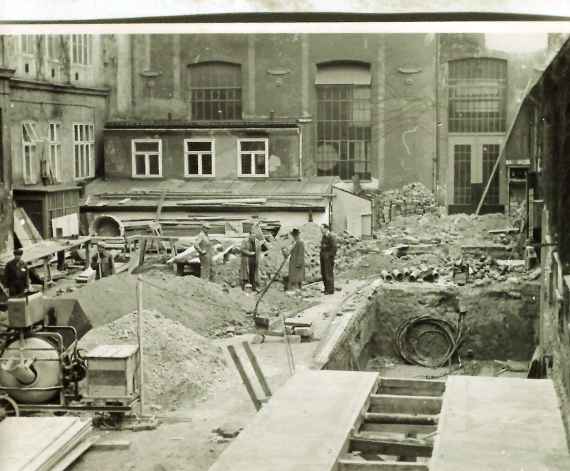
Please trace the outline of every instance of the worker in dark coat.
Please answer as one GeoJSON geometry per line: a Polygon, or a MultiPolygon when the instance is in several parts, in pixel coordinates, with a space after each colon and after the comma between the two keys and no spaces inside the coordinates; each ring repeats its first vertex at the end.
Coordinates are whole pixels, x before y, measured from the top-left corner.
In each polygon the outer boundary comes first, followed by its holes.
{"type": "Polygon", "coordinates": [[[115,274],[115,270],[113,257],[106,248],[106,247],[101,244],[97,244],[97,251],[91,259],[91,268],[96,271],[96,280],[115,274]]]}
{"type": "Polygon", "coordinates": [[[200,232],[195,242],[194,246],[199,255],[200,263],[200,278],[207,281],[214,281],[213,260],[213,245],[208,235],[210,228],[210,224],[203,224],[200,232]]]}
{"type": "Polygon", "coordinates": [[[288,290],[301,288],[305,278],[305,262],[304,258],[305,254],[305,247],[304,242],[300,237],[300,231],[295,228],[291,232],[293,239],[293,244],[289,252],[290,257],[289,260],[288,283],[288,290]]]}
{"type": "Polygon", "coordinates": [[[22,259],[23,251],[22,247],[14,250],[14,259],[7,263],[5,267],[5,274],[4,272],[6,286],[11,297],[17,297],[25,295],[29,288],[29,274],[27,264],[22,259]]]}
{"type": "Polygon", "coordinates": [[[243,241],[240,247],[241,258],[240,273],[240,285],[243,291],[247,283],[250,283],[253,291],[257,291],[257,272],[258,262],[256,237],[253,229],[249,234],[248,238],[243,241]]]}
{"type": "Polygon", "coordinates": [[[321,271],[324,287],[324,293],[328,295],[330,294],[334,294],[335,289],[334,284],[334,266],[337,248],[336,236],[330,231],[330,227],[324,223],[322,226],[322,235],[320,251],[320,259],[321,271]]]}

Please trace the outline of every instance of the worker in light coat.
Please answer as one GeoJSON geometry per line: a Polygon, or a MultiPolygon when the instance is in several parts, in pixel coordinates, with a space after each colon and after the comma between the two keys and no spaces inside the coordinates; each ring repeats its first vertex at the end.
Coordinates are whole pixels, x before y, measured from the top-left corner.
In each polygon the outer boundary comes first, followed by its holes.
{"type": "Polygon", "coordinates": [[[207,281],[214,281],[213,262],[213,246],[208,234],[210,229],[210,224],[202,224],[200,232],[194,244],[194,247],[198,253],[200,262],[200,278],[207,281]]]}
{"type": "Polygon", "coordinates": [[[335,290],[334,283],[334,266],[337,248],[336,236],[330,231],[330,227],[324,223],[322,226],[322,235],[320,251],[320,261],[321,271],[324,287],[324,293],[327,295],[334,294],[335,290]]]}
{"type": "Polygon", "coordinates": [[[16,297],[23,296],[28,290],[30,285],[28,268],[26,263],[22,259],[23,251],[22,247],[14,250],[14,258],[6,264],[4,274],[6,287],[8,290],[9,297],[16,297]]]}
{"type": "Polygon", "coordinates": [[[296,228],[291,231],[291,235],[293,239],[293,244],[289,252],[289,264],[287,290],[295,289],[300,289],[305,279],[305,247],[304,242],[300,237],[300,230],[296,228]]]}

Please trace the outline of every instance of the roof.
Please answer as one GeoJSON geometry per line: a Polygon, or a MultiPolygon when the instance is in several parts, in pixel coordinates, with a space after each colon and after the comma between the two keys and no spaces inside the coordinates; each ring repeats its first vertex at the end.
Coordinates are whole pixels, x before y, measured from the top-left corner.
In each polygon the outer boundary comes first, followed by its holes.
{"type": "Polygon", "coordinates": [[[213,120],[203,121],[181,120],[132,120],[110,121],[105,124],[105,130],[142,129],[210,129],[214,128],[221,129],[234,128],[238,129],[249,128],[257,128],[261,129],[268,128],[298,128],[299,125],[295,119],[275,119],[273,120],[213,120]]]}
{"type": "Polygon", "coordinates": [[[39,184],[25,185],[15,185],[13,188],[14,192],[42,192],[47,193],[65,191],[76,190],[80,190],[82,187],[74,183],[63,183],[51,185],[45,185],[38,183],[39,184]]]}

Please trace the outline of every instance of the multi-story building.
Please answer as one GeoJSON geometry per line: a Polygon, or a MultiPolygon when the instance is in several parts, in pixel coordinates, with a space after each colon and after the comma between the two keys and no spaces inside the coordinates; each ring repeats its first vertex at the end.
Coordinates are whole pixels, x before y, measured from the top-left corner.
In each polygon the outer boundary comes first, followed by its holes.
{"type": "Polygon", "coordinates": [[[52,219],[78,213],[82,186],[97,174],[96,166],[102,162],[101,132],[106,118],[108,91],[104,85],[102,44],[101,37],[84,34],[64,35],[45,35],[2,36],[2,59],[5,72],[2,76],[3,92],[2,108],[4,156],[10,159],[4,163],[5,173],[10,176],[14,202],[25,210],[44,239],[57,236],[52,227],[52,219]]]}

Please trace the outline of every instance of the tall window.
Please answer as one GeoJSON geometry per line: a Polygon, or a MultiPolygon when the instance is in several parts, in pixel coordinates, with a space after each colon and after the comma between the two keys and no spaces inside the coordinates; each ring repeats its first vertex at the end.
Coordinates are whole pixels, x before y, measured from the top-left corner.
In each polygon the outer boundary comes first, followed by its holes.
{"type": "Polygon", "coordinates": [[[94,131],[93,124],[73,124],[73,130],[75,178],[77,179],[93,177],[94,173],[94,167],[93,163],[94,155],[94,131]]]}
{"type": "Polygon", "coordinates": [[[137,139],[132,141],[132,177],[145,177],[154,178],[162,176],[162,143],[160,139],[137,139]]]}
{"type": "Polygon", "coordinates": [[[486,58],[470,58],[451,61],[449,63],[449,132],[472,133],[486,133],[505,132],[506,114],[506,94],[507,64],[505,60],[486,58]]]}
{"type": "Polygon", "coordinates": [[[21,50],[21,54],[27,56],[31,56],[35,55],[36,43],[36,35],[20,35],[21,50]]]}
{"type": "Polygon", "coordinates": [[[454,203],[460,205],[467,205],[471,204],[471,156],[472,146],[467,144],[467,145],[460,144],[458,145],[454,145],[454,184],[453,188],[454,194],[454,203]]]}
{"type": "Polygon", "coordinates": [[[60,180],[60,164],[61,152],[60,129],[61,127],[59,123],[48,123],[48,163],[54,176],[56,180],[60,180]]]}
{"type": "Polygon", "coordinates": [[[92,64],[92,39],[91,35],[85,34],[81,34],[79,35],[72,35],[70,43],[71,43],[71,52],[72,64],[77,65],[83,65],[87,66],[92,64]]]}
{"type": "Polygon", "coordinates": [[[190,66],[190,76],[192,119],[197,120],[241,120],[241,65],[221,62],[207,62],[190,66]]]}
{"type": "Polygon", "coordinates": [[[49,78],[55,80],[59,80],[62,65],[61,54],[62,37],[58,35],[45,35],[45,42],[46,56],[48,64],[48,70],[49,78]]]}
{"type": "Polygon", "coordinates": [[[255,139],[242,139],[238,140],[238,176],[246,176],[257,177],[268,176],[268,140],[264,138],[257,138],[255,139]]]}
{"type": "Polygon", "coordinates": [[[185,151],[185,177],[200,176],[214,176],[214,157],[215,153],[213,140],[203,140],[187,139],[184,141],[185,151]]]}
{"type": "MultiPolygon", "coordinates": [[[[482,148],[483,179],[483,185],[486,186],[500,152],[500,144],[484,144],[482,148]]],[[[495,172],[486,197],[484,204],[489,205],[499,205],[499,183],[498,172],[495,172]]]]}
{"type": "Polygon", "coordinates": [[[317,174],[321,176],[332,175],[339,176],[343,179],[350,179],[355,173],[366,177],[369,173],[369,162],[371,135],[371,78],[369,65],[342,63],[340,64],[328,64],[319,66],[316,83],[318,104],[317,115],[317,174]]]}
{"type": "Polygon", "coordinates": [[[23,155],[23,178],[26,183],[31,183],[35,182],[35,177],[34,170],[36,158],[37,146],[37,142],[40,141],[36,132],[35,123],[31,122],[24,122],[22,125],[22,141],[23,149],[22,147],[23,155]]]}

